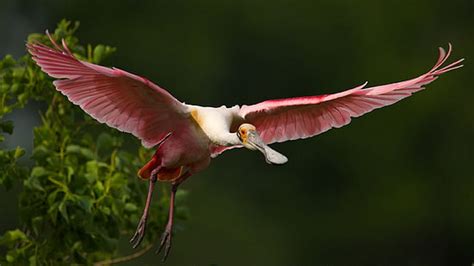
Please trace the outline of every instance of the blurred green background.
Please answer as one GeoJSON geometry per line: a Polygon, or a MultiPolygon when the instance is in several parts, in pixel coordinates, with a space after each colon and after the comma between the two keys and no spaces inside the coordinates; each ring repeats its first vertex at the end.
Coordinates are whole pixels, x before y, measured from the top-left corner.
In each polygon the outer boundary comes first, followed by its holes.
{"type": "MultiPolygon", "coordinates": [[[[474,0],[435,1],[429,0],[407,1],[269,1],[247,0],[233,1],[211,0],[189,1],[94,1],[0,0],[0,55],[11,54],[18,56],[25,53],[25,38],[30,33],[53,29],[61,18],[81,21],[81,26],[77,35],[83,43],[103,43],[117,47],[118,51],[106,63],[150,78],[186,103],[215,106],[255,103],[266,99],[336,92],[369,81],[369,86],[407,79],[429,70],[437,57],[437,46],[454,45],[452,60],[466,57],[465,67],[445,75],[422,92],[397,104],[356,119],[348,126],[330,131],[315,138],[273,145],[278,150],[289,157],[290,162],[281,167],[267,165],[260,154],[242,150],[232,150],[214,160],[209,169],[193,177],[183,186],[191,192],[187,203],[191,210],[191,218],[175,236],[173,249],[166,265],[470,265],[474,260],[474,98],[472,57],[474,46],[474,0]]],[[[32,103],[29,108],[13,114],[17,128],[7,145],[32,147],[32,126],[39,123],[38,106],[32,103]]],[[[0,233],[15,226],[17,220],[16,191],[0,191],[0,233]]],[[[158,258],[151,252],[130,265],[158,265],[158,258]]],[[[124,239],[124,252],[130,251],[124,239]]]]}

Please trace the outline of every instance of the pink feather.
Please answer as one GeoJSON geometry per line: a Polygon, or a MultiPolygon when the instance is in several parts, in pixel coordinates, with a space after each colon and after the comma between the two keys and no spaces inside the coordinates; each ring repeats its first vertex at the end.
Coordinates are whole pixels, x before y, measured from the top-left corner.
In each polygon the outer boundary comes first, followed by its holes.
{"type": "Polygon", "coordinates": [[[151,147],[159,143],[162,138],[177,128],[187,127],[188,123],[184,115],[187,110],[186,106],[173,97],[170,93],[144,78],[116,68],[109,68],[78,60],[71,52],[63,40],[63,49],[50,38],[56,50],[40,44],[27,44],[28,49],[41,69],[52,77],[61,79],[54,81],[55,88],[66,96],[70,101],[79,106],[86,112],[100,122],[125,132],[131,133],[140,139],[145,147],[151,147]]]}
{"type": "MultiPolygon", "coordinates": [[[[375,109],[393,104],[424,88],[423,86],[432,82],[440,75],[449,71],[462,67],[461,63],[463,59],[454,62],[442,68],[441,67],[451,53],[452,48],[450,44],[447,54],[443,48],[439,48],[439,57],[433,68],[426,73],[416,78],[400,82],[363,89],[367,83],[343,92],[327,95],[300,97],[265,101],[254,105],[242,106],[239,113],[245,121],[256,126],[262,138],[267,144],[297,139],[306,138],[320,134],[332,128],[338,128],[350,123],[352,117],[358,117],[375,109]]],[[[226,149],[215,149],[220,153],[226,149]]]]}

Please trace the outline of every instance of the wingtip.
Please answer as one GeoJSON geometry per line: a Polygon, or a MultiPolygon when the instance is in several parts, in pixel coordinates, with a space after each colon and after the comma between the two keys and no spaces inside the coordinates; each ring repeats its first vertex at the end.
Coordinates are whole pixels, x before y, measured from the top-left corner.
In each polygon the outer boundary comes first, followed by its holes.
{"type": "Polygon", "coordinates": [[[446,52],[443,47],[438,47],[439,51],[439,55],[438,59],[436,63],[433,67],[428,73],[434,74],[438,75],[458,68],[462,67],[462,65],[457,65],[465,59],[463,57],[462,59],[455,61],[455,62],[443,67],[442,66],[450,56],[452,52],[453,48],[451,42],[448,42],[448,51],[446,52]]]}
{"type": "Polygon", "coordinates": [[[40,45],[40,43],[36,41],[30,43],[26,43],[26,49],[31,56],[32,56],[32,57],[34,61],[37,53],[37,49],[36,46],[39,45],[40,45]]]}
{"type": "Polygon", "coordinates": [[[462,58],[449,64],[433,72],[433,74],[438,75],[440,75],[447,72],[463,67],[464,65],[459,63],[464,61],[465,58],[462,58]]]}
{"type": "Polygon", "coordinates": [[[69,48],[68,47],[64,38],[63,37],[61,41],[65,52],[69,54],[70,56],[74,56],[73,55],[69,48]]]}
{"type": "Polygon", "coordinates": [[[445,56],[446,52],[444,48],[440,46],[439,48],[438,46],[439,57],[442,58],[445,56]]]}
{"type": "Polygon", "coordinates": [[[359,90],[365,88],[368,84],[370,82],[366,81],[365,82],[358,86],[353,89],[355,90],[359,90]]]}
{"type": "Polygon", "coordinates": [[[453,49],[451,48],[453,48],[451,43],[449,41],[448,44],[448,51],[446,55],[446,59],[447,58],[451,55],[453,49]]]}
{"type": "MultiPolygon", "coordinates": [[[[452,42],[448,42],[448,50],[447,54],[448,54],[452,51],[452,47],[453,47],[451,43],[452,42]]],[[[441,52],[441,50],[445,52],[447,51],[444,49],[445,48],[441,46],[437,48],[440,50],[441,52]]]]}
{"type": "Polygon", "coordinates": [[[58,44],[56,42],[52,36],[47,29],[46,32],[45,32],[48,37],[50,41],[57,50],[62,51],[62,50],[58,44]]]}

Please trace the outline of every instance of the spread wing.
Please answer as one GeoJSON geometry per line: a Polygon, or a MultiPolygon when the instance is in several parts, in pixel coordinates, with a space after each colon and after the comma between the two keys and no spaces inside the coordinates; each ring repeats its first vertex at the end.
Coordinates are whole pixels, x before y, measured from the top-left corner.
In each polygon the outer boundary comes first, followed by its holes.
{"type": "Polygon", "coordinates": [[[439,48],[439,57],[433,68],[421,76],[405,81],[368,88],[364,88],[366,84],[336,94],[291,98],[265,101],[254,105],[242,106],[239,114],[246,122],[254,124],[266,144],[311,137],[324,132],[332,128],[338,128],[350,123],[352,117],[358,117],[375,109],[393,104],[423,89],[425,85],[431,83],[440,75],[449,71],[462,67],[461,63],[463,59],[457,61],[444,67],[441,67],[449,56],[452,51],[450,44],[447,54],[443,48],[439,48]]]}
{"type": "MultiPolygon", "coordinates": [[[[358,117],[375,109],[393,104],[423,89],[425,85],[432,83],[439,75],[461,67],[462,59],[441,68],[453,49],[450,44],[447,54],[443,48],[439,48],[439,57],[433,68],[421,76],[405,81],[368,88],[364,88],[366,84],[335,94],[269,100],[250,106],[245,105],[241,107],[238,115],[246,122],[253,124],[256,128],[264,142],[268,144],[311,137],[324,132],[332,128],[338,128],[350,123],[352,117],[358,117]]],[[[212,156],[215,157],[226,150],[240,146],[234,146],[230,147],[218,146],[212,149],[212,156]]]]}
{"type": "Polygon", "coordinates": [[[70,51],[63,40],[63,48],[59,47],[50,36],[51,41],[55,47],[54,49],[41,44],[27,44],[28,50],[31,54],[33,59],[41,68],[45,72],[52,77],[59,79],[54,82],[56,89],[66,96],[70,101],[79,106],[86,112],[101,123],[105,123],[109,126],[132,134],[140,139],[145,147],[151,147],[155,145],[171,131],[187,125],[184,115],[187,111],[187,107],[176,99],[170,93],[144,78],[116,68],[109,68],[78,60],[70,51]]]}

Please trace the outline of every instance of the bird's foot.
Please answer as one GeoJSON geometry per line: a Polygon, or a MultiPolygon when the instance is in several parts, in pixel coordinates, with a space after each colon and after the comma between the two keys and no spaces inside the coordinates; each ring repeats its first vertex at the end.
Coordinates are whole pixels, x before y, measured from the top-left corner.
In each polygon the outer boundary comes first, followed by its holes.
{"type": "Polygon", "coordinates": [[[145,233],[147,218],[146,216],[143,216],[140,220],[135,233],[131,239],[130,238],[130,242],[134,248],[138,247],[142,240],[143,240],[145,233]]]}
{"type": "Polygon", "coordinates": [[[165,231],[162,233],[159,247],[155,253],[158,254],[164,249],[164,255],[162,261],[163,262],[165,262],[168,256],[171,249],[172,243],[172,225],[168,224],[166,227],[165,231]]]}

